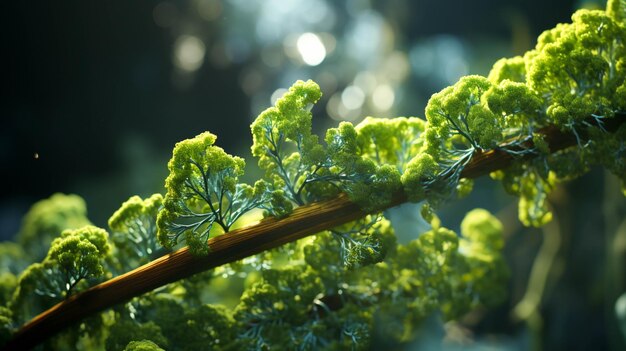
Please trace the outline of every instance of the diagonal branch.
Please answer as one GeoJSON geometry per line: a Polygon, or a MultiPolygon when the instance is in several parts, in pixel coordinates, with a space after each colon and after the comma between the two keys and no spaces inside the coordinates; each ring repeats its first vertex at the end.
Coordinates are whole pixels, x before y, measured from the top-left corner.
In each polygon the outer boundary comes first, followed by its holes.
{"type": "MultiPolygon", "coordinates": [[[[343,194],[333,199],[296,208],[291,215],[283,219],[268,218],[254,225],[232,231],[207,241],[211,251],[208,256],[200,257],[193,256],[186,247],[161,257],[143,266],[72,296],[40,314],[24,325],[5,346],[5,350],[23,350],[32,348],[67,327],[88,316],[162,286],[227,263],[232,262],[335,227],[368,215],[343,194]]],[[[509,152],[497,149],[488,151],[477,151],[461,173],[462,178],[475,178],[506,167],[514,160],[514,156],[509,152]]],[[[553,153],[576,144],[576,137],[561,131],[555,127],[549,127],[541,130],[553,153]]],[[[620,113],[605,122],[604,128],[609,132],[614,131],[626,121],[626,114],[620,113]]],[[[405,193],[394,194],[392,202],[388,204],[387,208],[395,206],[407,201],[405,193]]],[[[533,147],[532,141],[528,141],[520,149],[533,147]]],[[[527,155],[523,158],[530,158],[534,155],[527,155]]]]}

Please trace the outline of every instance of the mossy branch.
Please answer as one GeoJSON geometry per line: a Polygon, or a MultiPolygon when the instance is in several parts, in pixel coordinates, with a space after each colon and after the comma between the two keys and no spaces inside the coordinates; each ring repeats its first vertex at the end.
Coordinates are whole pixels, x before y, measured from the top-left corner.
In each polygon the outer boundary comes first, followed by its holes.
{"type": "MultiPolygon", "coordinates": [[[[259,253],[349,222],[367,215],[363,210],[343,195],[337,198],[300,207],[294,210],[290,216],[282,219],[268,218],[254,225],[231,231],[223,235],[212,238],[207,242],[211,252],[206,256],[193,256],[186,247],[157,259],[132,271],[95,286],[83,292],[70,297],[34,318],[19,329],[5,347],[5,350],[23,350],[32,348],[70,325],[78,322],[88,316],[170,283],[186,278],[200,272],[259,253]]],[[[476,178],[496,170],[506,168],[516,157],[509,151],[495,149],[485,152],[476,152],[460,174],[464,178],[476,178]]],[[[552,153],[577,144],[577,137],[570,133],[565,133],[558,129],[549,127],[541,130],[552,153]]],[[[626,114],[619,113],[613,118],[605,121],[604,128],[609,132],[615,131],[626,119],[626,114]]],[[[387,207],[392,207],[407,201],[405,193],[396,193],[387,207]]],[[[520,149],[533,147],[531,140],[525,145],[520,145],[520,149]]],[[[523,157],[534,157],[530,154],[523,157]]]]}

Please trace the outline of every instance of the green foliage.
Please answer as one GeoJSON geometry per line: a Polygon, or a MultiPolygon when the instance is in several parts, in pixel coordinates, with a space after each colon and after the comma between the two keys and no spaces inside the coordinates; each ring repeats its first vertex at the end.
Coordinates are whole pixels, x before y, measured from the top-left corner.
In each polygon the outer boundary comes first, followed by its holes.
{"type": "Polygon", "coordinates": [[[553,173],[545,170],[541,165],[537,166],[537,161],[530,165],[515,164],[506,172],[498,172],[493,176],[497,179],[501,180],[507,192],[514,194],[520,197],[519,204],[519,219],[525,225],[539,227],[544,225],[552,219],[552,215],[549,209],[547,201],[547,196],[556,184],[556,178],[553,173]]]}
{"type": "Polygon", "coordinates": [[[74,229],[91,224],[86,215],[86,206],[84,200],[77,195],[56,193],[49,198],[35,203],[24,217],[21,228],[17,235],[16,239],[26,253],[30,256],[32,261],[38,261],[44,258],[49,248],[51,241],[55,238],[65,229],[74,229]]]}
{"type": "Polygon", "coordinates": [[[87,226],[74,230],[66,230],[52,242],[50,249],[45,259],[40,263],[34,263],[19,275],[18,285],[15,291],[11,305],[13,310],[21,316],[27,318],[50,306],[61,299],[69,297],[77,288],[84,288],[88,280],[102,277],[105,271],[104,262],[110,252],[110,246],[108,242],[108,233],[103,229],[92,226],[87,226]]]}
{"type": "Polygon", "coordinates": [[[509,274],[506,263],[500,253],[504,246],[502,223],[487,211],[483,209],[476,209],[467,213],[461,224],[461,237],[459,250],[467,261],[468,270],[462,277],[464,281],[469,287],[467,291],[472,300],[472,309],[478,305],[488,305],[506,299],[506,285],[509,274]]]}
{"type": "Polygon", "coordinates": [[[109,335],[106,341],[106,350],[121,350],[125,347],[129,347],[133,340],[150,340],[151,343],[165,347],[168,347],[168,341],[162,334],[161,328],[152,321],[140,324],[132,320],[118,320],[109,328],[109,335]]]}
{"type": "Polygon", "coordinates": [[[84,319],[72,327],[62,331],[58,334],[46,341],[41,348],[45,350],[92,350],[101,349],[102,347],[107,326],[104,320],[106,316],[99,314],[95,314],[84,319]]]}
{"type": "Polygon", "coordinates": [[[263,279],[250,287],[242,296],[239,304],[234,311],[234,317],[243,332],[238,336],[248,348],[261,350],[295,342],[298,348],[297,342],[306,342],[306,338],[297,334],[307,332],[302,328],[295,328],[291,331],[285,331],[281,325],[286,323],[300,326],[309,322],[309,310],[302,306],[313,302],[322,289],[322,282],[314,273],[301,266],[276,270],[270,270],[263,272],[263,279]]]}
{"type": "Polygon", "coordinates": [[[373,317],[369,311],[355,309],[354,306],[345,306],[339,311],[332,311],[323,300],[325,288],[317,272],[305,266],[298,264],[287,268],[265,271],[262,280],[256,283],[244,293],[240,303],[235,310],[235,318],[239,323],[239,339],[245,349],[256,350],[289,348],[303,350],[313,350],[362,349],[367,346],[373,317]],[[290,325],[290,329],[285,330],[284,325],[290,325]]]}
{"type": "Polygon", "coordinates": [[[401,175],[407,166],[408,162],[418,155],[422,148],[424,142],[421,135],[426,128],[426,122],[421,119],[413,117],[408,118],[402,117],[387,119],[367,117],[355,127],[358,134],[357,139],[360,154],[365,158],[373,160],[377,165],[394,165],[401,175]]]}
{"type": "Polygon", "coordinates": [[[15,275],[20,273],[28,264],[30,259],[20,244],[13,242],[0,242],[0,272],[11,273],[15,275]]]}
{"type": "Polygon", "coordinates": [[[626,37],[626,29],[603,11],[579,10],[573,15],[571,24],[562,24],[540,36],[536,49],[527,55],[527,79],[530,87],[544,98],[544,104],[549,122],[577,132],[581,122],[591,114],[595,114],[598,118],[611,117],[616,110],[616,102],[621,103],[615,94],[618,86],[623,85],[626,75],[621,62],[625,56],[624,41],[626,37]]]}
{"type": "Polygon", "coordinates": [[[607,14],[617,22],[623,24],[626,20],[626,1],[622,0],[607,0],[607,14]]]}
{"type": "MultiPolygon", "coordinates": [[[[584,151],[584,155],[572,155],[578,156],[579,163],[584,163],[580,167],[588,168],[588,164],[594,165],[595,164],[601,165],[617,176],[622,181],[622,190],[626,196],[626,126],[622,125],[616,132],[609,134],[597,129],[591,130],[592,140],[584,151]]],[[[567,171],[567,168],[562,165],[556,169],[567,171]]]]}
{"type": "MultiPolygon", "coordinates": [[[[347,193],[351,200],[359,204],[364,210],[369,211],[384,207],[401,187],[400,172],[408,160],[421,146],[415,133],[424,130],[424,122],[415,118],[386,121],[370,118],[356,127],[346,122],[328,130],[325,137],[325,147],[318,143],[317,136],[311,135],[311,106],[322,96],[318,85],[311,81],[305,82],[297,81],[274,106],[262,112],[252,124],[253,144],[252,149],[253,155],[259,158],[259,166],[266,171],[267,182],[272,186],[274,198],[268,213],[281,216],[291,210],[290,202],[298,205],[335,196],[340,191],[347,193]],[[393,159],[393,165],[387,162],[393,159]]],[[[363,262],[380,260],[384,255],[382,248],[371,235],[363,235],[367,228],[362,226],[357,228],[337,228],[333,232],[341,244],[344,261],[348,266],[359,265],[363,262]]]]}
{"type": "MultiPolygon", "coordinates": [[[[493,86],[485,95],[485,99],[490,110],[500,118],[501,128],[503,129],[505,138],[509,144],[505,146],[510,147],[510,139],[517,137],[525,137],[532,132],[536,125],[540,125],[542,121],[541,117],[538,117],[541,101],[529,88],[526,84],[504,80],[493,86]]],[[[505,147],[500,143],[499,147],[505,147]]]]}
{"type": "Polygon", "coordinates": [[[392,195],[400,188],[400,174],[396,168],[388,164],[376,164],[373,160],[362,156],[359,150],[357,140],[358,136],[357,131],[351,123],[343,122],[336,128],[332,128],[327,131],[325,140],[327,145],[326,158],[322,164],[321,171],[314,179],[330,184],[348,194],[350,198],[368,212],[382,207],[390,201],[392,195]]]}
{"type": "Polygon", "coordinates": [[[461,135],[459,149],[463,150],[469,147],[475,149],[484,148],[488,149],[502,141],[501,130],[497,124],[497,117],[481,104],[481,99],[483,95],[492,85],[486,78],[478,76],[468,76],[460,79],[454,86],[446,88],[440,92],[433,95],[428,102],[425,112],[428,123],[426,134],[428,152],[437,159],[442,159],[444,151],[448,152],[452,137],[461,135]],[[486,128],[473,128],[482,125],[486,128]]]}
{"type": "MultiPolygon", "coordinates": [[[[259,158],[259,167],[266,171],[267,181],[275,191],[274,197],[284,196],[287,200],[299,205],[331,197],[342,191],[348,194],[352,200],[358,203],[366,210],[375,209],[389,202],[394,191],[398,189],[400,184],[400,173],[386,164],[376,164],[372,158],[362,156],[366,151],[365,139],[351,123],[341,123],[338,128],[332,128],[327,131],[325,138],[326,148],[318,143],[318,138],[311,133],[312,121],[311,107],[321,96],[319,86],[311,81],[298,81],[276,102],[276,106],[269,108],[260,114],[251,126],[253,138],[252,153],[259,158]]],[[[290,212],[291,206],[280,206],[276,209],[271,206],[269,214],[281,216],[290,212]]],[[[285,199],[279,199],[275,202],[285,204],[285,199]]]]}
{"type": "Polygon", "coordinates": [[[431,97],[426,108],[426,115],[428,122],[424,135],[425,146],[422,153],[415,156],[409,163],[402,177],[405,190],[412,201],[419,201],[425,197],[435,204],[450,197],[458,187],[462,170],[476,152],[497,149],[519,156],[537,152],[534,148],[528,148],[527,143],[532,137],[534,127],[541,119],[539,112],[540,100],[533,91],[522,82],[516,82],[506,79],[511,78],[521,81],[516,75],[522,73],[519,58],[497,62],[488,79],[480,76],[469,76],[461,78],[454,86],[446,88],[431,97]]]}
{"type": "Polygon", "coordinates": [[[158,212],[162,208],[163,198],[161,194],[155,194],[143,201],[139,196],[134,196],[122,204],[122,206],[109,218],[108,225],[112,232],[111,239],[118,252],[115,256],[124,260],[123,266],[127,269],[134,268],[151,260],[158,253],[160,246],[157,240],[157,233],[156,220],[158,212]]]}
{"type": "Polygon", "coordinates": [[[11,310],[5,307],[0,306],[0,345],[2,345],[8,341],[12,337],[14,327],[13,322],[12,314],[11,310]]]}
{"type": "Polygon", "coordinates": [[[475,209],[469,212],[468,212],[461,224],[461,232],[463,237],[473,243],[486,246],[487,247],[478,247],[479,250],[486,249],[493,251],[502,250],[504,243],[502,236],[502,224],[492,215],[487,211],[483,209],[475,209]]]}
{"type": "Polygon", "coordinates": [[[164,349],[160,348],[158,345],[153,342],[149,340],[142,340],[138,341],[131,341],[124,349],[124,351],[164,351],[164,349]]]}
{"type": "Polygon", "coordinates": [[[53,262],[54,265],[66,279],[65,284],[65,292],[69,295],[71,291],[78,283],[84,279],[100,277],[104,274],[103,260],[110,251],[110,247],[108,243],[108,233],[103,229],[92,226],[88,226],[73,230],[67,230],[62,233],[60,237],[54,240],[44,262],[53,262]]]}
{"type": "Polygon", "coordinates": [[[163,247],[172,248],[182,240],[187,244],[192,252],[199,255],[208,253],[207,240],[215,224],[219,225],[224,232],[228,231],[238,218],[251,209],[263,206],[268,200],[265,183],[261,181],[257,182],[254,187],[238,182],[238,178],[243,175],[245,164],[244,159],[229,155],[222,149],[214,145],[216,138],[213,134],[206,132],[193,138],[177,143],[168,166],[170,173],[166,180],[167,193],[163,201],[163,209],[159,212],[157,220],[159,242],[163,247]]]}
{"type": "Polygon", "coordinates": [[[11,301],[13,293],[17,286],[17,277],[10,272],[3,271],[5,272],[0,273],[0,306],[5,306],[11,301]]]}
{"type": "Polygon", "coordinates": [[[524,58],[520,56],[517,56],[512,58],[503,58],[495,62],[488,76],[488,80],[495,84],[498,84],[504,80],[508,80],[514,82],[524,83],[526,79],[525,63],[524,58]]]}
{"type": "Polygon", "coordinates": [[[426,131],[427,151],[440,162],[453,162],[466,156],[469,152],[499,148],[512,152],[513,141],[523,140],[529,134],[530,125],[537,114],[540,103],[539,98],[523,83],[511,81],[507,79],[493,83],[486,78],[478,76],[469,76],[461,78],[453,87],[447,88],[432,96],[426,108],[426,116],[429,123],[426,131]]]}
{"type": "Polygon", "coordinates": [[[476,76],[463,77],[453,86],[433,95],[426,109],[427,125],[424,137],[426,154],[416,156],[402,176],[403,183],[410,199],[417,201],[425,197],[434,203],[449,197],[460,180],[460,173],[473,154],[478,151],[498,149],[516,156],[532,154],[540,156],[536,162],[521,161],[498,175],[508,191],[520,197],[520,219],[526,225],[541,226],[551,219],[546,202],[547,195],[557,182],[583,174],[594,164],[601,164],[623,178],[623,161],[624,139],[603,133],[603,121],[619,111],[624,111],[626,66],[624,62],[626,30],[619,14],[624,9],[615,1],[609,4],[609,14],[602,11],[579,10],[572,17],[573,23],[558,25],[540,35],[536,48],[525,55],[497,61],[487,78],[476,76]],[[550,155],[547,146],[535,131],[550,124],[571,132],[578,139],[579,150],[569,150],[550,155]],[[584,145],[581,140],[582,132],[590,139],[584,145]]]}
{"type": "Polygon", "coordinates": [[[624,112],[626,67],[624,61],[625,53],[626,29],[622,15],[624,6],[618,1],[611,1],[607,8],[609,12],[584,10],[577,11],[572,17],[573,23],[561,24],[539,36],[537,47],[523,56],[523,69],[519,57],[495,63],[489,78],[495,82],[507,78],[526,83],[526,88],[535,93],[539,100],[532,101],[515,98],[506,102],[499,101],[499,97],[489,96],[488,103],[492,109],[518,102],[519,106],[533,106],[536,112],[528,111],[514,120],[514,126],[527,130],[528,140],[534,141],[534,147],[530,151],[540,156],[534,162],[521,161],[493,176],[502,180],[507,191],[520,197],[519,208],[520,220],[526,225],[540,226],[550,221],[551,217],[547,203],[547,196],[557,183],[585,174],[592,165],[599,164],[612,171],[623,180],[625,140],[620,130],[610,134],[604,131],[604,122],[618,112],[624,112]],[[544,142],[534,131],[549,124],[557,126],[563,130],[571,132],[578,141],[578,148],[550,153],[544,142]],[[511,71],[516,75],[525,75],[525,79],[513,78],[511,71]],[[587,136],[587,141],[583,143],[581,135],[587,136]]]}
{"type": "Polygon", "coordinates": [[[306,262],[317,270],[321,271],[331,269],[336,271],[344,269],[351,270],[380,262],[386,257],[388,252],[395,250],[396,240],[390,222],[381,215],[371,215],[364,218],[333,229],[329,233],[319,234],[314,243],[304,246],[304,257],[306,262]],[[333,268],[329,265],[330,261],[339,266],[333,268]]]}
{"type": "Polygon", "coordinates": [[[186,300],[181,300],[166,291],[155,294],[151,294],[136,299],[117,314],[115,323],[106,342],[108,349],[120,349],[130,341],[143,339],[150,340],[168,350],[179,351],[207,349],[220,349],[234,343],[235,323],[229,312],[223,306],[207,304],[192,305],[186,300]]]}
{"type": "MultiPolygon", "coordinates": [[[[318,85],[311,81],[298,81],[276,102],[276,106],[263,111],[251,125],[253,139],[252,154],[259,158],[258,165],[265,172],[273,189],[280,189],[289,200],[301,205],[308,201],[305,187],[312,182],[318,165],[324,157],[324,152],[316,136],[312,134],[312,115],[310,111],[314,103],[322,96],[318,85]]],[[[283,214],[288,213],[288,209],[280,209],[279,213],[283,214]]]]}
{"type": "Polygon", "coordinates": [[[398,257],[395,263],[402,274],[397,283],[409,296],[418,292],[416,297],[423,301],[425,308],[439,308],[447,319],[454,318],[480,305],[487,305],[498,303],[504,296],[504,283],[507,277],[506,267],[500,253],[502,246],[502,226],[497,219],[484,210],[474,210],[467,214],[462,224],[463,236],[460,240],[455,233],[443,227],[435,227],[407,245],[398,249],[398,257]]]}
{"type": "Polygon", "coordinates": [[[408,164],[405,171],[402,176],[401,180],[409,200],[414,201],[419,201],[425,198],[426,194],[426,186],[433,183],[438,175],[439,169],[439,165],[431,155],[427,153],[422,153],[413,158],[408,164]]]}
{"type": "Polygon", "coordinates": [[[18,279],[17,286],[14,291],[12,299],[9,305],[16,318],[19,318],[18,323],[22,323],[49,307],[61,298],[62,284],[60,277],[55,276],[52,268],[52,264],[33,263],[22,272],[18,279]]]}
{"type": "Polygon", "coordinates": [[[174,340],[174,342],[178,341],[181,346],[176,349],[192,351],[207,347],[212,348],[218,348],[223,345],[227,345],[232,342],[235,334],[233,329],[235,322],[228,311],[224,307],[205,304],[201,306],[185,313],[186,322],[184,328],[178,328],[180,333],[174,340]]]}
{"type": "Polygon", "coordinates": [[[506,266],[500,254],[503,245],[502,226],[498,220],[482,209],[469,213],[462,225],[465,238],[460,239],[453,231],[440,227],[421,235],[417,240],[396,247],[393,231],[387,222],[381,223],[387,236],[387,244],[390,248],[383,262],[347,269],[333,233],[320,234],[304,246],[305,263],[294,257],[283,268],[264,271],[262,279],[257,281],[246,290],[234,312],[234,319],[238,321],[239,339],[243,341],[246,349],[257,350],[290,348],[308,350],[368,349],[376,330],[386,339],[387,344],[398,345],[412,340],[414,330],[431,314],[441,310],[449,319],[457,317],[474,307],[495,304],[504,297],[504,285],[507,275],[506,266]]]}

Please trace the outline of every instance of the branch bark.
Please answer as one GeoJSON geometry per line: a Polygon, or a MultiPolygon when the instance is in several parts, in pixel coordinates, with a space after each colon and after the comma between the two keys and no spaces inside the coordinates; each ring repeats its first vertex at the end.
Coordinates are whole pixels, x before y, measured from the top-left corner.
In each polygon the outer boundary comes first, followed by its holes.
{"type": "MultiPolygon", "coordinates": [[[[367,214],[342,194],[337,198],[296,208],[291,215],[283,219],[268,218],[254,225],[231,231],[223,235],[212,238],[208,241],[210,252],[208,256],[198,257],[191,255],[187,248],[170,253],[134,270],[92,287],[61,302],[34,318],[19,329],[5,347],[5,350],[24,350],[32,348],[67,327],[92,314],[96,313],[162,286],[188,277],[200,272],[253,255],[360,218],[367,214]]],[[[515,159],[510,153],[497,149],[484,152],[477,152],[461,174],[462,178],[475,178],[506,167],[515,159]]],[[[552,153],[577,144],[573,134],[565,133],[554,127],[548,127],[540,131],[546,138],[552,153]]],[[[626,119],[626,114],[622,113],[607,121],[603,127],[609,131],[615,131],[626,119]]],[[[393,200],[386,208],[393,207],[407,201],[406,197],[402,192],[393,195],[393,200]]],[[[532,141],[525,146],[532,147],[532,141]]]]}

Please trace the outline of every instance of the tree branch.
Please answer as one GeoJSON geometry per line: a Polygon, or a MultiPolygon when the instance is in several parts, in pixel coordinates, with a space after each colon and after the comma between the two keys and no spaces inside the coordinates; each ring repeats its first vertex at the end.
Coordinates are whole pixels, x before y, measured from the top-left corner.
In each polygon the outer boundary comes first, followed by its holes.
{"type": "MultiPolygon", "coordinates": [[[[254,225],[231,231],[223,235],[209,239],[210,252],[208,256],[200,257],[193,256],[186,247],[161,257],[134,270],[92,287],[84,292],[71,296],[34,318],[19,329],[5,347],[5,350],[23,350],[32,348],[67,327],[92,314],[96,313],[162,286],[227,263],[236,261],[244,258],[358,219],[368,214],[344,195],[334,199],[307,205],[295,209],[291,215],[283,219],[267,218],[254,225]]],[[[498,149],[485,152],[476,152],[461,174],[461,178],[475,178],[506,167],[513,161],[514,157],[511,153],[498,149]]],[[[576,138],[571,134],[565,133],[553,126],[541,130],[553,153],[576,144],[576,138]]],[[[605,122],[604,128],[608,131],[615,131],[626,119],[626,114],[621,113],[605,122]]],[[[407,201],[405,193],[396,193],[387,208],[393,207],[407,201]]],[[[532,140],[519,148],[533,147],[532,140]]],[[[532,154],[521,158],[531,158],[532,154]]]]}

